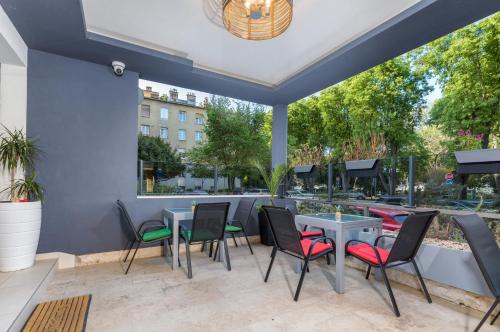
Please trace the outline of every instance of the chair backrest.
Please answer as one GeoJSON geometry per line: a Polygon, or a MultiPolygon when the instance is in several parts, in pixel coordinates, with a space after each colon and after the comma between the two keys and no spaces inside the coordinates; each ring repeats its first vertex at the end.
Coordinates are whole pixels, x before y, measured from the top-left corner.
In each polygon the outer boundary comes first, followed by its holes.
{"type": "Polygon", "coordinates": [[[223,239],[223,238],[230,202],[222,202],[220,203],[207,203],[197,204],[194,212],[191,237],[189,242],[198,242],[223,239]]]}
{"type": "Polygon", "coordinates": [[[304,256],[301,244],[292,213],[288,209],[274,206],[262,206],[265,212],[270,225],[271,231],[276,245],[280,250],[290,252],[300,256],[304,256]]]}
{"type": "Polygon", "coordinates": [[[236,220],[240,222],[244,225],[245,227],[251,215],[254,205],[256,201],[256,198],[249,198],[243,197],[245,198],[241,198],[239,202],[233,218],[233,220],[236,220]]]}
{"type": "Polygon", "coordinates": [[[123,202],[121,200],[117,200],[117,204],[122,220],[126,222],[125,223],[130,233],[131,232],[132,233],[136,240],[140,240],[139,234],[138,233],[123,202]]]}
{"type": "Polygon", "coordinates": [[[295,216],[299,214],[297,206],[296,201],[292,199],[283,198],[281,199],[274,199],[272,200],[273,206],[285,208],[291,212],[293,216],[295,216]]]}
{"type": "Polygon", "coordinates": [[[396,261],[403,261],[413,259],[417,253],[420,246],[435,216],[436,216],[440,213],[436,211],[418,213],[409,215],[404,222],[394,243],[391,249],[387,262],[388,263],[396,261]]]}
{"type": "Polygon", "coordinates": [[[495,238],[484,220],[476,214],[470,215],[456,215],[452,217],[454,220],[456,225],[462,230],[487,284],[493,294],[496,298],[500,298],[500,250],[495,238]]]}

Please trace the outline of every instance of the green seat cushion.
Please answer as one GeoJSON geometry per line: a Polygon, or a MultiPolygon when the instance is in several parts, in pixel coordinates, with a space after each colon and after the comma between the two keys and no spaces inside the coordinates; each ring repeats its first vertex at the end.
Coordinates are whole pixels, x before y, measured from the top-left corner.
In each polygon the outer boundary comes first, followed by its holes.
{"type": "Polygon", "coordinates": [[[143,233],[142,237],[143,241],[151,241],[156,240],[158,239],[172,236],[172,232],[170,229],[166,228],[163,228],[143,233]]]}
{"type": "MultiPolygon", "coordinates": [[[[192,232],[191,230],[187,230],[188,240],[192,239],[191,238],[192,232]]],[[[185,232],[184,230],[180,230],[180,235],[183,239],[184,237],[185,232]]]]}
{"type": "Polygon", "coordinates": [[[225,232],[241,232],[243,231],[241,227],[234,226],[232,225],[226,225],[225,230],[225,232]]]}

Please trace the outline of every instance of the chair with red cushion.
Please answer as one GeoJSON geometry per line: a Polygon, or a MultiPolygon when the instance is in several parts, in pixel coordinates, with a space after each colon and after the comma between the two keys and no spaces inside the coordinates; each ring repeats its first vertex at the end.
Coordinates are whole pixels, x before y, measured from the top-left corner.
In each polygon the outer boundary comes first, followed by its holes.
{"type": "MultiPolygon", "coordinates": [[[[292,214],[294,216],[299,214],[296,203],[296,201],[292,199],[282,198],[284,199],[274,199],[272,202],[274,206],[285,208],[289,210],[292,214]]],[[[316,230],[312,231],[308,231],[306,226],[304,226],[303,230],[299,231],[300,239],[323,237],[325,236],[325,233],[323,229],[316,230]]]]}
{"type": "Polygon", "coordinates": [[[300,292],[309,262],[334,252],[335,244],[333,239],[326,237],[321,237],[314,239],[300,239],[294,220],[292,213],[287,209],[273,206],[262,206],[267,218],[275,244],[272,251],[271,259],[264,281],[267,282],[275,258],[278,251],[295,257],[304,261],[298,286],[293,300],[298,301],[300,292]]]}
{"type": "Polygon", "coordinates": [[[401,316],[386,273],[386,269],[405,264],[412,263],[425,295],[429,303],[433,303],[431,299],[419,270],[415,261],[415,257],[428,229],[432,222],[439,212],[435,211],[427,212],[409,215],[403,224],[390,250],[378,246],[380,239],[394,236],[384,235],[377,237],[373,245],[367,242],[356,240],[351,240],[346,243],[346,254],[353,256],[369,265],[366,275],[366,279],[368,279],[372,267],[380,268],[383,279],[388,291],[396,316],[401,316]]]}

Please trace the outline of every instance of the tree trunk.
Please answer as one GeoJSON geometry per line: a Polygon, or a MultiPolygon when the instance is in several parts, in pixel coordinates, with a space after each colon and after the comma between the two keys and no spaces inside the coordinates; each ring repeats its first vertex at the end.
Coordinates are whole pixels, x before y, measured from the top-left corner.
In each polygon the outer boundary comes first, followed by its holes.
{"type": "Polygon", "coordinates": [[[10,173],[10,198],[12,202],[16,202],[19,200],[17,196],[14,191],[15,179],[16,168],[11,168],[10,173]]]}
{"type": "Polygon", "coordinates": [[[496,185],[496,191],[497,195],[500,195],[500,174],[494,174],[495,181],[496,185]]]}
{"type": "Polygon", "coordinates": [[[385,192],[388,193],[389,193],[389,187],[387,182],[385,178],[383,173],[379,170],[378,175],[380,179],[380,181],[383,187],[385,192]]]}
{"type": "Polygon", "coordinates": [[[397,148],[393,147],[391,149],[391,163],[389,181],[389,193],[391,196],[395,195],[396,184],[397,180],[397,172],[396,168],[397,162],[397,157],[398,153],[397,148]]]}
{"type": "Polygon", "coordinates": [[[347,176],[347,174],[345,170],[343,170],[340,172],[342,184],[342,191],[346,193],[349,188],[349,180],[347,176]]]}

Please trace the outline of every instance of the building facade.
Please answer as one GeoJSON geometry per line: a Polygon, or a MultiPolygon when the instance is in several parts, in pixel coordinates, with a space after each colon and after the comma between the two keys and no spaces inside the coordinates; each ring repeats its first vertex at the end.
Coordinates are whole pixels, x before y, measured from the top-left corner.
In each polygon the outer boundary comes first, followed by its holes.
{"type": "Polygon", "coordinates": [[[170,144],[172,148],[176,150],[180,153],[184,153],[196,145],[203,142],[205,138],[204,133],[204,128],[207,116],[205,107],[196,104],[196,96],[192,93],[187,93],[187,99],[183,100],[178,98],[178,93],[176,89],[171,89],[168,96],[164,95],[160,96],[158,92],[152,91],[152,87],[147,87],[143,92],[144,98],[138,110],[138,133],[147,136],[157,136],[170,144]]]}

